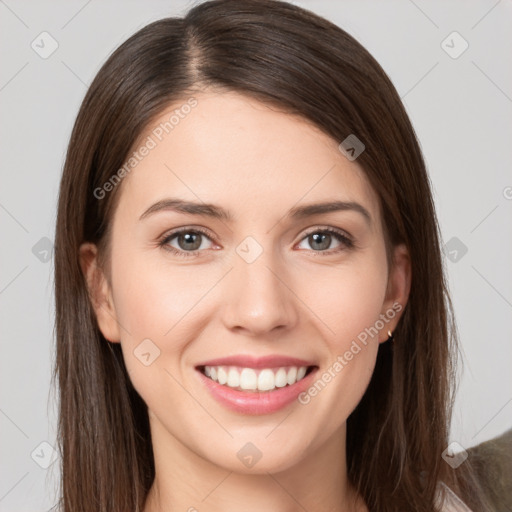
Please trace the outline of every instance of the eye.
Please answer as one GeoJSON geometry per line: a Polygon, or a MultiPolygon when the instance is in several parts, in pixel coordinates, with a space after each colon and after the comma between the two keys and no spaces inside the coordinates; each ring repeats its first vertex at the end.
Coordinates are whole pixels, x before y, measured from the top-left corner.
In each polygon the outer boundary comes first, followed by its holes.
{"type": "MultiPolygon", "coordinates": [[[[194,257],[199,256],[201,251],[213,247],[208,247],[207,239],[212,243],[211,238],[207,232],[199,228],[184,228],[165,235],[159,243],[160,246],[174,254],[181,257],[194,257]]],[[[354,248],[354,242],[343,232],[333,228],[317,228],[311,231],[302,239],[301,244],[307,242],[312,250],[317,253],[323,253],[323,255],[328,255],[339,252],[343,250],[354,248]],[[332,242],[337,242],[337,246],[332,250],[332,242]]],[[[303,248],[299,244],[299,248],[303,248]]]]}
{"type": "Polygon", "coordinates": [[[344,233],[334,228],[317,228],[313,231],[307,233],[305,238],[302,239],[301,244],[307,242],[314,252],[325,252],[325,254],[331,254],[346,249],[351,249],[354,245],[353,241],[344,233]],[[333,242],[337,242],[338,244],[333,250],[329,250],[333,242]]]}
{"type": "Polygon", "coordinates": [[[208,248],[208,243],[205,243],[206,239],[212,241],[206,232],[198,228],[185,228],[166,235],[159,243],[160,246],[176,255],[186,257],[191,257],[198,256],[200,251],[208,248]]]}

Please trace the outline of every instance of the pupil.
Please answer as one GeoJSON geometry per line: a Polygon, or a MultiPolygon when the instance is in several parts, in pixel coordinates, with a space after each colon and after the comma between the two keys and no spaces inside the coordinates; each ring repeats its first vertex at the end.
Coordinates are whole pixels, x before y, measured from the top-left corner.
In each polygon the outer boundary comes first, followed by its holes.
{"type": "Polygon", "coordinates": [[[328,248],[330,244],[331,235],[327,234],[321,234],[315,233],[317,234],[310,235],[310,242],[314,249],[314,244],[318,244],[320,245],[315,248],[323,250],[328,248]]]}
{"type": "Polygon", "coordinates": [[[183,249],[194,250],[198,249],[200,246],[200,237],[201,235],[193,233],[186,233],[181,235],[180,235],[178,239],[180,247],[183,249]],[[184,240],[184,244],[180,243],[184,240]]]}

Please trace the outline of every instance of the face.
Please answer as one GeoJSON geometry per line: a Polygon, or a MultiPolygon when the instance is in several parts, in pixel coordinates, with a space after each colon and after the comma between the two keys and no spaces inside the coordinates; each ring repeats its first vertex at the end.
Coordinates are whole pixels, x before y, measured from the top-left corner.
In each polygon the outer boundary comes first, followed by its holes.
{"type": "MultiPolygon", "coordinates": [[[[102,276],[94,289],[99,327],[108,340],[121,343],[124,359],[133,384],[148,406],[154,439],[234,472],[273,472],[290,468],[344,433],[346,420],[362,397],[372,375],[379,343],[386,340],[397,324],[409,290],[409,263],[404,247],[394,248],[395,266],[388,267],[377,196],[356,161],[349,161],[338,149],[338,143],[301,118],[283,113],[235,92],[197,94],[194,108],[180,110],[179,121],[169,129],[169,117],[187,101],[169,107],[142,135],[134,150],[145,144],[150,148],[123,179],[113,220],[108,279],[102,276]],[[240,461],[254,449],[249,442],[263,455],[253,469],[240,461]],[[332,202],[331,208],[311,207],[332,202]]],[[[82,247],[83,267],[93,282],[95,250],[89,243],[82,247]]]]}

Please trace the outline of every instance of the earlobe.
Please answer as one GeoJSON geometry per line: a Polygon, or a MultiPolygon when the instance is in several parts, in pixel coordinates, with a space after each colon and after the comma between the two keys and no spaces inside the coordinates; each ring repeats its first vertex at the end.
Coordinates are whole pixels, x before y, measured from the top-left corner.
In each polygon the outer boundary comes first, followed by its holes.
{"type": "Polygon", "coordinates": [[[400,244],[394,247],[393,258],[393,263],[389,274],[387,290],[382,312],[389,320],[382,332],[379,341],[384,343],[388,338],[388,331],[393,333],[406,306],[409,296],[412,278],[412,272],[409,252],[405,244],[400,244]]]}
{"type": "Polygon", "coordinates": [[[95,312],[99,328],[106,339],[112,342],[120,342],[120,333],[110,285],[103,271],[98,264],[98,251],[96,245],[89,243],[85,243],[80,246],[79,255],[80,263],[83,275],[87,284],[88,292],[91,304],[95,312]]]}

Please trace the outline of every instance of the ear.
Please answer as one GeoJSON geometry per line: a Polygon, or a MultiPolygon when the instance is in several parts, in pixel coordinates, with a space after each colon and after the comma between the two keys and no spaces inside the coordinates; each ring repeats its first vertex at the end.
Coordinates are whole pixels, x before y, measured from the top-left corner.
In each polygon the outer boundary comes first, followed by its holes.
{"type": "Polygon", "coordinates": [[[411,265],[409,252],[405,244],[400,244],[394,247],[393,254],[393,259],[389,273],[386,294],[381,313],[381,317],[386,319],[384,327],[379,333],[379,342],[385,342],[388,338],[388,330],[393,333],[406,306],[409,296],[412,276],[411,271],[411,265]]]}
{"type": "Polygon", "coordinates": [[[100,268],[98,260],[98,251],[96,245],[89,243],[85,243],[80,246],[79,253],[80,265],[87,284],[89,297],[97,318],[98,325],[104,337],[111,342],[120,342],[120,332],[115,309],[112,297],[111,287],[102,269],[100,268]]]}

